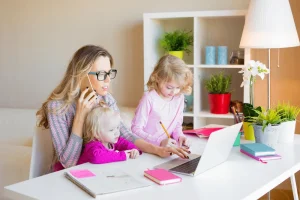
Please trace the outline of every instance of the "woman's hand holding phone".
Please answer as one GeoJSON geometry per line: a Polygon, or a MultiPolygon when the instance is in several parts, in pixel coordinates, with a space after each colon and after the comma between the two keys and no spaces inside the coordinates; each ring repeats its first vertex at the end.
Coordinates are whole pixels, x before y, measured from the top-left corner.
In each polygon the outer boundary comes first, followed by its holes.
{"type": "Polygon", "coordinates": [[[88,93],[89,90],[93,90],[88,87],[84,90],[83,90],[78,100],[77,101],[76,108],[76,112],[73,123],[72,132],[77,135],[81,137],[82,137],[82,130],[83,124],[87,114],[93,107],[97,98],[95,91],[90,91],[92,92],[88,93]]]}

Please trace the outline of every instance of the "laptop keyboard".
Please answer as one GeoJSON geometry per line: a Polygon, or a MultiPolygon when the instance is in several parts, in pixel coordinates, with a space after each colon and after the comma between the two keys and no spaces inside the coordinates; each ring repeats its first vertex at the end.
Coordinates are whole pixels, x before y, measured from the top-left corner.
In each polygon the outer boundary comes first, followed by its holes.
{"type": "Polygon", "coordinates": [[[196,169],[198,165],[199,161],[201,157],[202,156],[200,156],[196,158],[180,165],[170,169],[171,171],[175,171],[177,172],[190,174],[194,172],[195,172],[196,169]]]}

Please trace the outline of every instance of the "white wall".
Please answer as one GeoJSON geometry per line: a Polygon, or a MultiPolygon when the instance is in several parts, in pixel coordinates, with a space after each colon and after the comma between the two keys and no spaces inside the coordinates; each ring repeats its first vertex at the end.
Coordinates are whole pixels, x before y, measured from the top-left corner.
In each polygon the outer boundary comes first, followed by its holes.
{"type": "Polygon", "coordinates": [[[129,0],[125,1],[119,0],[25,0],[0,0],[0,107],[38,108],[62,78],[67,65],[73,53],[80,47],[86,44],[96,44],[101,45],[109,50],[115,59],[115,66],[119,71],[118,75],[113,84],[113,93],[120,105],[131,106],[136,106],[143,91],[143,42],[142,13],[147,12],[191,11],[206,10],[241,9],[247,9],[249,0],[150,0],[129,0]]]}

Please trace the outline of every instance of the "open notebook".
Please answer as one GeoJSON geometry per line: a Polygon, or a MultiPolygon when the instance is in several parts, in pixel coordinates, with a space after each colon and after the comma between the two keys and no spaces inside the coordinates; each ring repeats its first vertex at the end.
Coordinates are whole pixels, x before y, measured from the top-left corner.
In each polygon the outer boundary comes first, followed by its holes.
{"type": "Polygon", "coordinates": [[[94,198],[98,195],[100,195],[117,192],[128,190],[145,187],[152,185],[150,184],[139,181],[133,177],[128,174],[117,168],[100,168],[96,169],[82,169],[70,170],[64,173],[67,178],[94,198]]]}

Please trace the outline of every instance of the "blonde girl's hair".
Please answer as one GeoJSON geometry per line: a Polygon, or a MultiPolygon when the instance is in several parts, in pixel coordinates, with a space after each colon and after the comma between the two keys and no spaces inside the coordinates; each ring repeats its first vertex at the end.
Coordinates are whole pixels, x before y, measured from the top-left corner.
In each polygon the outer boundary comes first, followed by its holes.
{"type": "Polygon", "coordinates": [[[47,114],[49,111],[55,113],[64,114],[75,101],[79,98],[80,94],[80,85],[82,80],[88,73],[91,69],[93,64],[98,57],[108,57],[110,61],[111,66],[113,66],[113,59],[110,53],[105,49],[99,46],[92,45],[88,45],[82,47],[76,51],[71,60],[69,64],[66,72],[61,82],[53,91],[42,105],[42,107],[38,110],[36,114],[39,120],[38,121],[37,126],[46,128],[47,130],[49,127],[49,122],[48,124],[47,114]],[[48,110],[48,103],[53,100],[59,101],[63,102],[62,106],[53,110],[48,110]]]}
{"type": "Polygon", "coordinates": [[[103,127],[111,120],[120,120],[120,115],[116,112],[107,106],[105,107],[98,106],[89,112],[84,123],[83,128],[83,143],[85,144],[91,141],[96,140],[102,141],[101,134],[99,134],[103,131],[103,127]]]}
{"type": "Polygon", "coordinates": [[[159,60],[148,80],[147,85],[149,91],[153,90],[160,91],[159,88],[159,84],[161,83],[173,81],[177,82],[180,86],[180,90],[179,94],[184,94],[188,95],[191,94],[192,90],[193,79],[193,75],[191,71],[187,66],[183,60],[177,57],[170,55],[165,55],[159,60]]]}

